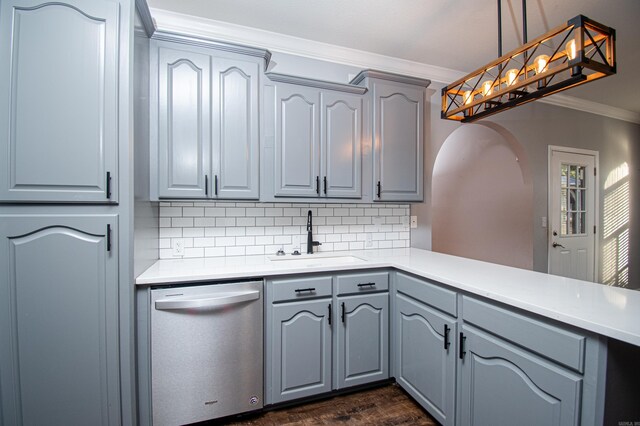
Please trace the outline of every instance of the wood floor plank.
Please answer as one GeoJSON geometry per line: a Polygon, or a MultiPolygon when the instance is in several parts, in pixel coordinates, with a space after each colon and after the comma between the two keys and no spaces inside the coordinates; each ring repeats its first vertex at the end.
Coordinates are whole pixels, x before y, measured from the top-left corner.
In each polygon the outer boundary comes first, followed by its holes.
{"type": "Polygon", "coordinates": [[[435,426],[439,424],[395,384],[391,384],[377,388],[329,398],[324,400],[274,410],[259,414],[215,424],[234,426],[287,426],[291,425],[310,426],[335,425],[370,425],[393,426],[403,425],[420,426],[435,426]]]}

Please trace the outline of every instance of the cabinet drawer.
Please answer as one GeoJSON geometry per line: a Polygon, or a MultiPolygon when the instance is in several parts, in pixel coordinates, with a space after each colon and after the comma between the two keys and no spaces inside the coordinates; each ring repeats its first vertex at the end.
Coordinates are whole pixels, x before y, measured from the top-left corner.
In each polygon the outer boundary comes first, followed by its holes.
{"type": "Polygon", "coordinates": [[[274,302],[292,300],[298,300],[321,297],[331,297],[332,293],[332,280],[331,276],[323,276],[319,277],[300,278],[283,280],[275,280],[271,281],[273,300],[274,302]]]}
{"type": "Polygon", "coordinates": [[[433,307],[451,315],[457,316],[456,292],[443,288],[425,279],[420,279],[400,273],[396,273],[397,291],[413,298],[423,303],[433,307]]]}
{"type": "Polygon", "coordinates": [[[462,308],[462,313],[464,321],[472,324],[488,332],[565,366],[582,373],[584,369],[584,355],[586,340],[584,336],[569,331],[526,316],[497,307],[463,295],[462,308]]]}
{"type": "Polygon", "coordinates": [[[341,275],[337,277],[337,294],[362,293],[372,291],[388,290],[388,272],[377,272],[373,273],[364,273],[345,275],[341,275]]]}

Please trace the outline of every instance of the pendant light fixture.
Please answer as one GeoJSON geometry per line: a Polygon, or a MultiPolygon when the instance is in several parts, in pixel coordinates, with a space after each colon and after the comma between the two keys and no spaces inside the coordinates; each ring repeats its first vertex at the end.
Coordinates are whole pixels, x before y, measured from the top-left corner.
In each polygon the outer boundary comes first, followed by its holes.
{"type": "Polygon", "coordinates": [[[501,0],[498,0],[498,54],[499,58],[482,67],[442,89],[442,118],[467,122],[471,122],[507,109],[616,73],[615,50],[615,30],[594,21],[581,14],[527,43],[526,0],[522,1],[523,15],[523,45],[502,56],[501,0]]]}

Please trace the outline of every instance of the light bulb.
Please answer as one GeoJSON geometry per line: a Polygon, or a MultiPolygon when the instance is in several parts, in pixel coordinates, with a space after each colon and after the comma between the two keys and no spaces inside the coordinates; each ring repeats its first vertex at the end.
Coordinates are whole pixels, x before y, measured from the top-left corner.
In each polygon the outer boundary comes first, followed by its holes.
{"type": "Polygon", "coordinates": [[[507,85],[510,86],[514,84],[517,80],[518,74],[518,70],[516,69],[511,69],[506,72],[507,85]]]}
{"type": "Polygon", "coordinates": [[[577,55],[577,52],[575,39],[571,39],[565,46],[567,57],[571,60],[575,59],[577,55]]]}
{"type": "Polygon", "coordinates": [[[547,66],[549,62],[549,56],[544,54],[537,56],[534,60],[535,70],[537,74],[541,73],[547,69],[547,66]]]}
{"type": "Polygon", "coordinates": [[[483,96],[487,96],[492,94],[493,88],[493,83],[490,81],[484,81],[481,86],[482,94],[483,96]]]}
{"type": "Polygon", "coordinates": [[[468,90],[470,91],[465,91],[463,94],[463,103],[466,104],[470,104],[473,100],[473,96],[472,91],[468,90]]]}

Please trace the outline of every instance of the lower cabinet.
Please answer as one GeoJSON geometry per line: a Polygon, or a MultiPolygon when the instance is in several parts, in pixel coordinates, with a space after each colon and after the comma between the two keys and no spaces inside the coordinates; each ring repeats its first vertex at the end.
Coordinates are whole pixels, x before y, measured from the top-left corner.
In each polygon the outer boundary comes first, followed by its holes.
{"type": "Polygon", "coordinates": [[[461,368],[460,411],[460,425],[490,425],[494,426],[509,425],[546,425],[553,426],[579,424],[582,377],[534,357],[530,354],[502,340],[467,325],[462,325],[463,345],[461,368]]]}
{"type": "Polygon", "coordinates": [[[0,219],[0,294],[0,375],[1,414],[0,425],[120,425],[120,392],[118,342],[118,263],[116,251],[117,244],[111,242],[110,235],[117,235],[117,215],[2,215],[0,219]]]}
{"type": "Polygon", "coordinates": [[[396,381],[443,425],[454,425],[455,411],[456,347],[456,319],[401,294],[397,294],[395,301],[396,305],[395,353],[397,365],[396,381]]]}
{"type": "Polygon", "coordinates": [[[388,345],[389,304],[388,293],[369,294],[341,297],[337,298],[340,309],[340,322],[336,321],[337,335],[337,385],[338,389],[385,379],[389,377],[388,345]]]}
{"type": "Polygon", "coordinates": [[[332,307],[330,299],[317,300],[303,301],[273,306],[272,331],[272,339],[273,361],[270,366],[272,370],[273,389],[270,404],[331,391],[331,326],[329,322],[329,313],[332,307]]]}
{"type": "Polygon", "coordinates": [[[389,378],[389,315],[388,272],[327,276],[304,276],[293,278],[267,280],[266,290],[266,373],[265,394],[266,404],[273,404],[328,392],[332,390],[383,380],[389,378]],[[348,290],[341,295],[340,286],[348,290]]]}

